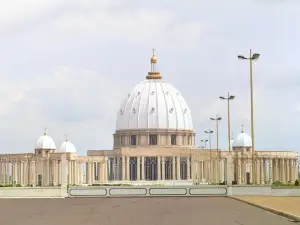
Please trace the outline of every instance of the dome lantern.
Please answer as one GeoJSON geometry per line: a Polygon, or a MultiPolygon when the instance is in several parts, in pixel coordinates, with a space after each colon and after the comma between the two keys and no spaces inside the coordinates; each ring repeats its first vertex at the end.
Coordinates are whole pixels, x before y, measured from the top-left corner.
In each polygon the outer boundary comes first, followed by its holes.
{"type": "Polygon", "coordinates": [[[157,59],[155,54],[155,50],[153,47],[153,54],[150,61],[151,63],[151,72],[148,72],[148,76],[147,74],[146,79],[160,79],[162,78],[160,74],[161,73],[156,71],[156,67],[157,59]]]}

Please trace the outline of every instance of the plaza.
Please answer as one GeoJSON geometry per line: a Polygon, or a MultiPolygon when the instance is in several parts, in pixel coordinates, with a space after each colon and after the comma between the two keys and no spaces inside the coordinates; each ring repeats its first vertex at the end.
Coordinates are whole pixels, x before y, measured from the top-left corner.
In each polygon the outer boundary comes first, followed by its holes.
{"type": "Polygon", "coordinates": [[[289,225],[296,224],[289,219],[265,211],[230,198],[222,197],[197,197],[193,198],[189,197],[160,197],[156,198],[82,198],[60,199],[0,199],[0,206],[2,209],[0,215],[2,224],[19,224],[21,220],[23,225],[56,224],[74,225],[85,224],[130,224],[134,225],[141,224],[166,224],[181,225],[186,223],[190,225],[227,224],[260,225],[268,224],[277,225],[289,225]],[[218,215],[214,215],[217,211],[218,215]]]}

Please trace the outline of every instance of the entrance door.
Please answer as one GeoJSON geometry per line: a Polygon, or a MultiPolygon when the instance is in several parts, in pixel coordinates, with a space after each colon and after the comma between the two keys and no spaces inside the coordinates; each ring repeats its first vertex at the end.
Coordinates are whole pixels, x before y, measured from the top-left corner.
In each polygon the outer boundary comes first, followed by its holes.
{"type": "Polygon", "coordinates": [[[246,174],[246,183],[249,184],[250,184],[250,173],[248,171],[246,174]]]}
{"type": "Polygon", "coordinates": [[[42,175],[40,174],[38,174],[38,184],[36,185],[41,186],[42,186],[42,175]]]}

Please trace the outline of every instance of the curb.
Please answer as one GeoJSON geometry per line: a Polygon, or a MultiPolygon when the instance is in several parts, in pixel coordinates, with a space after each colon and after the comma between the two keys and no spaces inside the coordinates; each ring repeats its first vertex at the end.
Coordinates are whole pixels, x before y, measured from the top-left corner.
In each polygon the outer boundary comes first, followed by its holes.
{"type": "Polygon", "coordinates": [[[276,210],[275,209],[264,206],[254,203],[244,200],[237,198],[238,197],[228,196],[231,198],[236,200],[247,204],[253,206],[267,211],[284,217],[291,219],[295,221],[300,222],[300,217],[295,215],[291,214],[276,210]]]}

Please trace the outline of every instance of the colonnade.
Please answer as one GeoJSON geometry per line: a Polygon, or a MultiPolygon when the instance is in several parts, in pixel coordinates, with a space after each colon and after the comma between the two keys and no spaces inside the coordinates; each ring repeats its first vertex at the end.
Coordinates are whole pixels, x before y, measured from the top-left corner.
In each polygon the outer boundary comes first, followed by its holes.
{"type": "Polygon", "coordinates": [[[234,180],[239,184],[271,184],[276,181],[283,183],[293,183],[298,177],[298,164],[297,159],[293,158],[265,158],[255,158],[252,165],[252,159],[235,158],[234,163],[234,180]],[[253,168],[255,170],[252,172],[253,168]]]}
{"type": "MultiPolygon", "coordinates": [[[[127,155],[113,156],[91,157],[68,159],[66,166],[66,173],[67,183],[79,185],[89,185],[113,182],[133,182],[156,181],[160,182],[169,181],[179,181],[181,180],[196,184],[205,183],[221,183],[226,181],[227,177],[227,159],[225,154],[218,158],[209,158],[198,155],[166,156],[125,156],[127,155]]],[[[0,184],[10,184],[24,186],[57,186],[61,184],[62,165],[60,159],[42,158],[22,158],[14,160],[0,157],[0,184]]],[[[255,158],[253,166],[251,158],[234,157],[232,171],[233,179],[236,184],[268,184],[277,181],[284,183],[294,182],[298,175],[298,162],[296,158],[255,158]]]]}

